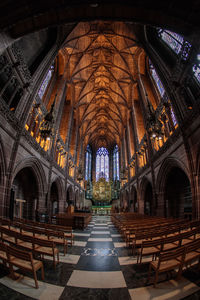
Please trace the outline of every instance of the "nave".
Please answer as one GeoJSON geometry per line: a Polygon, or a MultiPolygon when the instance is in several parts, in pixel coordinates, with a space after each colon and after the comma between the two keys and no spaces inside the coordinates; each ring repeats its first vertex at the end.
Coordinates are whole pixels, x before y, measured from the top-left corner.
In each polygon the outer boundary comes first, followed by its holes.
{"type": "MultiPolygon", "coordinates": [[[[78,230],[74,230],[74,243],[72,247],[68,247],[67,254],[64,256],[61,248],[60,251],[60,262],[56,267],[56,272],[52,266],[52,259],[44,260],[45,280],[41,281],[41,275],[40,270],[38,273],[39,289],[35,289],[32,277],[26,274],[16,281],[9,278],[7,270],[1,264],[0,275],[1,273],[0,286],[1,299],[56,299],[95,299],[99,300],[114,299],[140,299],[144,300],[151,299],[199,299],[200,295],[200,285],[199,272],[196,265],[192,266],[183,273],[179,281],[176,280],[174,270],[168,278],[164,273],[159,275],[158,283],[155,289],[153,286],[154,274],[152,273],[148,284],[147,279],[150,257],[144,258],[141,265],[137,263],[136,259],[131,254],[120,234],[112,223],[109,216],[93,216],[92,220],[88,226],[84,231],[78,230]]],[[[16,272],[21,273],[17,269],[16,272]]]]}

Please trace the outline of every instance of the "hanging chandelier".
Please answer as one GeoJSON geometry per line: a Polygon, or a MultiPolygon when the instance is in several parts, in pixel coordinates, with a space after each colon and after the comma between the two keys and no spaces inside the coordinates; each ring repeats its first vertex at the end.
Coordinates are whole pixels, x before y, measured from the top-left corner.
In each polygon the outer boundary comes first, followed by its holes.
{"type": "Polygon", "coordinates": [[[56,93],[54,101],[49,112],[45,115],[44,119],[41,124],[40,129],[40,135],[42,139],[47,140],[45,139],[49,139],[53,136],[54,128],[54,117],[53,112],[57,95],[56,93]]]}
{"type": "Polygon", "coordinates": [[[162,123],[157,117],[156,115],[156,111],[154,110],[152,105],[148,99],[147,97],[147,101],[149,110],[147,118],[147,130],[149,134],[151,139],[156,139],[154,138],[161,139],[163,138],[162,123]]]}
{"type": "Polygon", "coordinates": [[[80,164],[77,171],[77,181],[81,182],[82,181],[84,176],[83,175],[83,169],[81,164],[80,164]]]}

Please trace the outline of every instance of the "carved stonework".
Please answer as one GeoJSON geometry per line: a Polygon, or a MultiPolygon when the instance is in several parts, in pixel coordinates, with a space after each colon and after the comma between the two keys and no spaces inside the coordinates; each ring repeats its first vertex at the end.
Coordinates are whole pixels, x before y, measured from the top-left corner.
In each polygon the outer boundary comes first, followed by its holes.
{"type": "Polygon", "coordinates": [[[31,146],[34,149],[42,156],[48,161],[50,162],[51,161],[51,157],[50,156],[37,142],[34,137],[31,136],[29,132],[25,129],[23,129],[21,137],[22,135],[31,146]]]}
{"type": "Polygon", "coordinates": [[[156,161],[158,158],[159,157],[165,153],[170,147],[174,145],[181,135],[181,132],[179,126],[168,139],[158,151],[156,152],[155,153],[152,159],[154,160],[152,161],[156,161]]]}
{"type": "Polygon", "coordinates": [[[0,98],[0,111],[1,115],[5,118],[16,131],[20,132],[22,130],[23,126],[18,119],[17,119],[12,111],[10,111],[8,106],[2,98],[0,98]]]}
{"type": "Polygon", "coordinates": [[[20,72],[20,74],[23,78],[27,85],[27,82],[30,87],[33,85],[33,84],[31,75],[29,70],[24,60],[23,55],[20,49],[20,48],[17,47],[15,43],[11,46],[12,53],[17,62],[19,62],[17,68],[20,72]]]}

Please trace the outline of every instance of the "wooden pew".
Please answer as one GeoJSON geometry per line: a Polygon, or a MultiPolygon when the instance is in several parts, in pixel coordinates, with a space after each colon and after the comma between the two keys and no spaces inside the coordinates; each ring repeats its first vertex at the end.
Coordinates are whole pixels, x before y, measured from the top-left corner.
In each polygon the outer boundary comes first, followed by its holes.
{"type": "Polygon", "coordinates": [[[36,275],[37,270],[41,269],[42,275],[42,280],[44,280],[44,271],[43,264],[41,261],[33,259],[32,254],[31,252],[24,251],[11,246],[7,246],[7,251],[9,268],[10,268],[11,275],[13,278],[14,280],[15,276],[14,273],[13,266],[15,266],[19,268],[24,271],[32,272],[34,277],[35,285],[36,288],[38,288],[37,273],[36,275]]]}
{"type": "Polygon", "coordinates": [[[183,247],[181,247],[174,250],[168,252],[160,253],[159,258],[158,260],[151,261],[149,265],[148,280],[149,282],[151,270],[153,269],[155,272],[154,283],[154,287],[155,287],[157,282],[159,273],[167,272],[168,271],[173,270],[176,268],[178,268],[178,273],[177,278],[180,278],[182,271],[185,255],[185,248],[183,247]]]}
{"type": "Polygon", "coordinates": [[[56,244],[62,245],[63,247],[64,256],[67,252],[67,244],[68,246],[67,239],[66,240],[65,236],[64,232],[60,231],[51,231],[49,230],[47,231],[48,239],[52,241],[56,244]]]}
{"type": "Polygon", "coordinates": [[[142,263],[142,260],[143,256],[148,256],[152,255],[152,260],[156,258],[159,254],[161,250],[161,246],[163,242],[163,239],[159,239],[155,240],[146,240],[142,241],[141,247],[137,248],[136,253],[137,251],[137,263],[142,263]]]}
{"type": "Polygon", "coordinates": [[[58,248],[55,247],[55,243],[53,241],[49,240],[42,240],[38,238],[33,238],[33,241],[34,253],[39,254],[42,258],[43,259],[45,255],[50,256],[52,256],[53,260],[54,269],[55,267],[56,269],[56,264],[59,263],[59,252],[58,248]],[[56,257],[57,255],[57,259],[56,261],[56,257]]]}

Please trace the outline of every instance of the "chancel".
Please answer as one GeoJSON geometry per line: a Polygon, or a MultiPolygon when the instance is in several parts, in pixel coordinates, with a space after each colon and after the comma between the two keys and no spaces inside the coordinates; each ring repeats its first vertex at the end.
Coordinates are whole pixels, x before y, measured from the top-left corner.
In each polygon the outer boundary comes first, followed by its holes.
{"type": "Polygon", "coordinates": [[[188,299],[199,299],[200,295],[200,92],[200,45],[199,2],[182,3],[175,1],[114,1],[41,1],[4,0],[0,4],[0,206],[0,294],[2,299],[116,299],[188,299]]]}

